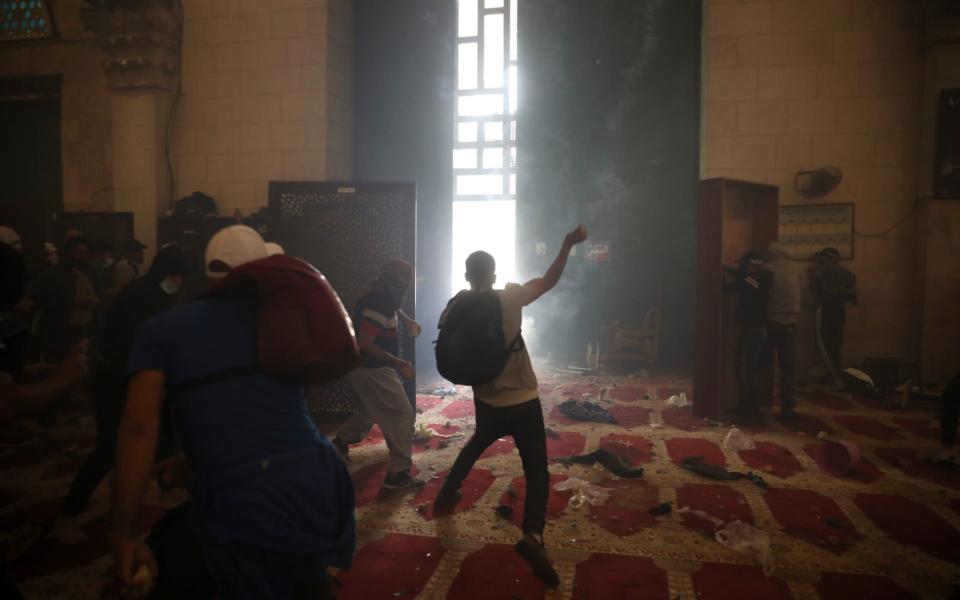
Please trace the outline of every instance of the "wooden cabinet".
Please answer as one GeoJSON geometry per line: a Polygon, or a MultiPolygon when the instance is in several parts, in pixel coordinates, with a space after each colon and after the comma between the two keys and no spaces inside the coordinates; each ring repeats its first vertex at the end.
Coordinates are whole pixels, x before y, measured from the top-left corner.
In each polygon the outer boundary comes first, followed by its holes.
{"type": "Polygon", "coordinates": [[[722,178],[701,181],[697,215],[697,292],[693,410],[698,417],[716,418],[725,410],[736,406],[738,393],[734,365],[737,326],[735,318],[736,298],[723,295],[724,265],[734,264],[748,249],[762,250],[778,237],[779,187],[768,185],[722,178]]]}

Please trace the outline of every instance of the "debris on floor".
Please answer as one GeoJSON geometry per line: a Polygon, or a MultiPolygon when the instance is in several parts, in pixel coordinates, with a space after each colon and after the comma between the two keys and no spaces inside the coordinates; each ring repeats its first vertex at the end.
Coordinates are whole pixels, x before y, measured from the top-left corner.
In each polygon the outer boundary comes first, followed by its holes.
{"type": "Polygon", "coordinates": [[[715,539],[721,544],[735,551],[752,555],[755,561],[762,566],[764,574],[768,577],[773,573],[773,563],[771,557],[770,539],[766,533],[746,523],[737,520],[727,524],[720,530],[715,533],[715,539]]]}
{"type": "Polygon", "coordinates": [[[616,420],[606,409],[592,402],[580,400],[571,400],[564,401],[559,407],[560,411],[569,418],[576,421],[608,423],[615,424],[616,420]]]}
{"type": "Polygon", "coordinates": [[[701,518],[713,523],[715,527],[720,527],[724,525],[724,521],[703,511],[691,509],[689,506],[679,507],[677,511],[680,514],[690,514],[701,518]]]}
{"type": "Polygon", "coordinates": [[[649,514],[656,516],[660,516],[668,514],[672,512],[672,506],[670,502],[666,502],[659,505],[648,510],[649,514]]]}
{"type": "Polygon", "coordinates": [[[569,501],[569,505],[573,508],[580,508],[587,504],[594,505],[604,505],[609,498],[610,492],[606,489],[581,479],[577,478],[570,478],[566,480],[558,483],[553,487],[557,491],[565,491],[574,490],[574,494],[569,501]]]}
{"type": "Polygon", "coordinates": [[[762,477],[751,472],[745,473],[730,471],[723,467],[704,462],[704,458],[700,456],[686,458],[682,462],[682,467],[687,470],[708,478],[720,481],[734,481],[744,479],[748,480],[765,490],[769,489],[769,486],[762,477]]]}
{"type": "Polygon", "coordinates": [[[632,478],[642,477],[644,473],[644,469],[634,467],[630,462],[623,458],[615,455],[604,449],[599,449],[595,451],[587,454],[570,456],[558,459],[564,465],[577,464],[591,465],[598,463],[619,477],[632,478]]]}
{"type": "Polygon", "coordinates": [[[750,450],[756,448],[752,438],[743,432],[735,426],[732,426],[725,436],[722,444],[724,449],[732,451],[750,450]]]}

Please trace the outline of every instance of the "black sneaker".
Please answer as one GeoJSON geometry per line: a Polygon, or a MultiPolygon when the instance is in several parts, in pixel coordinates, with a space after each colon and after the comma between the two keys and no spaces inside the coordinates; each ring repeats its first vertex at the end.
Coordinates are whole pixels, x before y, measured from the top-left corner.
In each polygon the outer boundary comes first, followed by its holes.
{"type": "Polygon", "coordinates": [[[451,509],[458,503],[462,496],[462,494],[460,490],[449,491],[442,487],[439,493],[435,500],[433,507],[435,512],[440,512],[451,509]]]}
{"type": "Polygon", "coordinates": [[[515,545],[515,550],[529,565],[535,575],[550,588],[557,587],[560,582],[559,577],[548,558],[543,543],[530,534],[525,534],[523,538],[515,545]]]}
{"type": "Polygon", "coordinates": [[[345,463],[350,464],[351,460],[349,457],[349,444],[344,440],[338,437],[332,437],[331,442],[335,448],[338,452],[340,456],[345,463]]]}
{"type": "Polygon", "coordinates": [[[383,487],[387,489],[396,490],[409,490],[421,488],[425,485],[425,481],[411,477],[408,471],[402,471],[392,475],[388,473],[384,480],[383,487]]]}

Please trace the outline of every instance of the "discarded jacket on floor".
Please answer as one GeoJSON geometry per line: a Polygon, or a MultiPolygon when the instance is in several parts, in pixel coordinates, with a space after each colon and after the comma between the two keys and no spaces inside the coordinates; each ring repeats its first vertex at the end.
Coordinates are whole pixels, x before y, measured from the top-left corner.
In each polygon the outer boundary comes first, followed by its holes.
{"type": "Polygon", "coordinates": [[[648,510],[648,513],[655,516],[662,516],[668,514],[672,512],[672,506],[670,502],[666,502],[659,505],[648,510]]]}
{"type": "Polygon", "coordinates": [[[567,400],[559,406],[561,412],[570,419],[577,421],[596,422],[616,424],[616,420],[606,409],[595,403],[587,401],[567,400]]]}
{"type": "Polygon", "coordinates": [[[729,471],[723,467],[704,462],[704,458],[700,456],[685,458],[682,463],[682,467],[687,470],[711,479],[723,481],[732,481],[746,479],[754,483],[765,490],[769,489],[769,485],[764,481],[762,477],[751,472],[745,473],[729,471]]]}
{"type": "Polygon", "coordinates": [[[573,464],[580,464],[591,465],[598,462],[612,473],[620,477],[631,478],[643,477],[644,471],[642,468],[635,468],[630,462],[603,449],[599,449],[595,451],[587,454],[571,456],[559,459],[559,462],[566,465],[573,464]]]}

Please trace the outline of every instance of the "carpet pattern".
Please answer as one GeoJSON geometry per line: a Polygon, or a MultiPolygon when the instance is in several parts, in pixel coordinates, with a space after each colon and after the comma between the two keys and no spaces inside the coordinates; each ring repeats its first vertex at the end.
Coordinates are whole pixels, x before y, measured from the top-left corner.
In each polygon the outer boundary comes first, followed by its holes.
{"type": "MultiPolygon", "coordinates": [[[[520,462],[512,440],[498,441],[481,459],[463,486],[463,500],[451,511],[434,515],[432,502],[457,453],[473,430],[473,404],[467,389],[454,396],[420,396],[418,421],[442,436],[417,441],[414,462],[429,485],[415,493],[386,492],[380,488],[388,454],[379,430],[351,450],[351,468],[357,488],[358,548],[354,569],[341,575],[340,598],[481,598],[485,599],[678,598],[889,598],[946,597],[960,580],[960,473],[926,460],[937,450],[935,415],[915,406],[896,413],[893,404],[810,390],[799,395],[800,418],[788,427],[772,420],[766,427],[746,430],[757,447],[737,452],[722,447],[729,426],[694,418],[689,408],[668,407],[664,399],[682,391],[693,397],[688,381],[674,377],[581,377],[561,372],[544,372],[541,391],[548,431],[551,483],[546,540],[562,581],[559,589],[546,590],[511,548],[519,536],[525,490],[520,462]],[[713,539],[719,524],[740,519],[769,535],[775,572],[768,578],[750,555],[730,550],[713,539]],[[821,431],[859,445],[863,458],[846,477],[832,477],[820,471],[815,462],[821,431]],[[600,466],[562,465],[556,459],[600,448],[625,458],[646,471],[641,479],[620,479],[600,466]],[[680,462],[695,455],[735,472],[755,472],[769,484],[767,491],[749,480],[717,482],[682,469],[680,462]],[[569,398],[599,401],[618,420],[617,424],[579,423],[564,417],[555,407],[569,398]],[[605,503],[574,508],[568,503],[574,491],[556,491],[554,486],[573,477],[586,481],[610,494],[605,503]],[[656,517],[649,509],[670,502],[673,512],[656,517]]],[[[71,476],[92,443],[92,420],[83,417],[52,433],[25,425],[8,428],[0,439],[0,534],[11,550],[39,537],[12,565],[28,598],[69,599],[113,597],[104,582],[111,566],[103,536],[108,503],[106,486],[102,485],[82,523],[91,541],[70,547],[59,543],[43,527],[56,513],[71,476]]],[[[152,489],[140,523],[143,532],[167,508],[182,500],[182,492],[161,493],[152,489]]]]}

